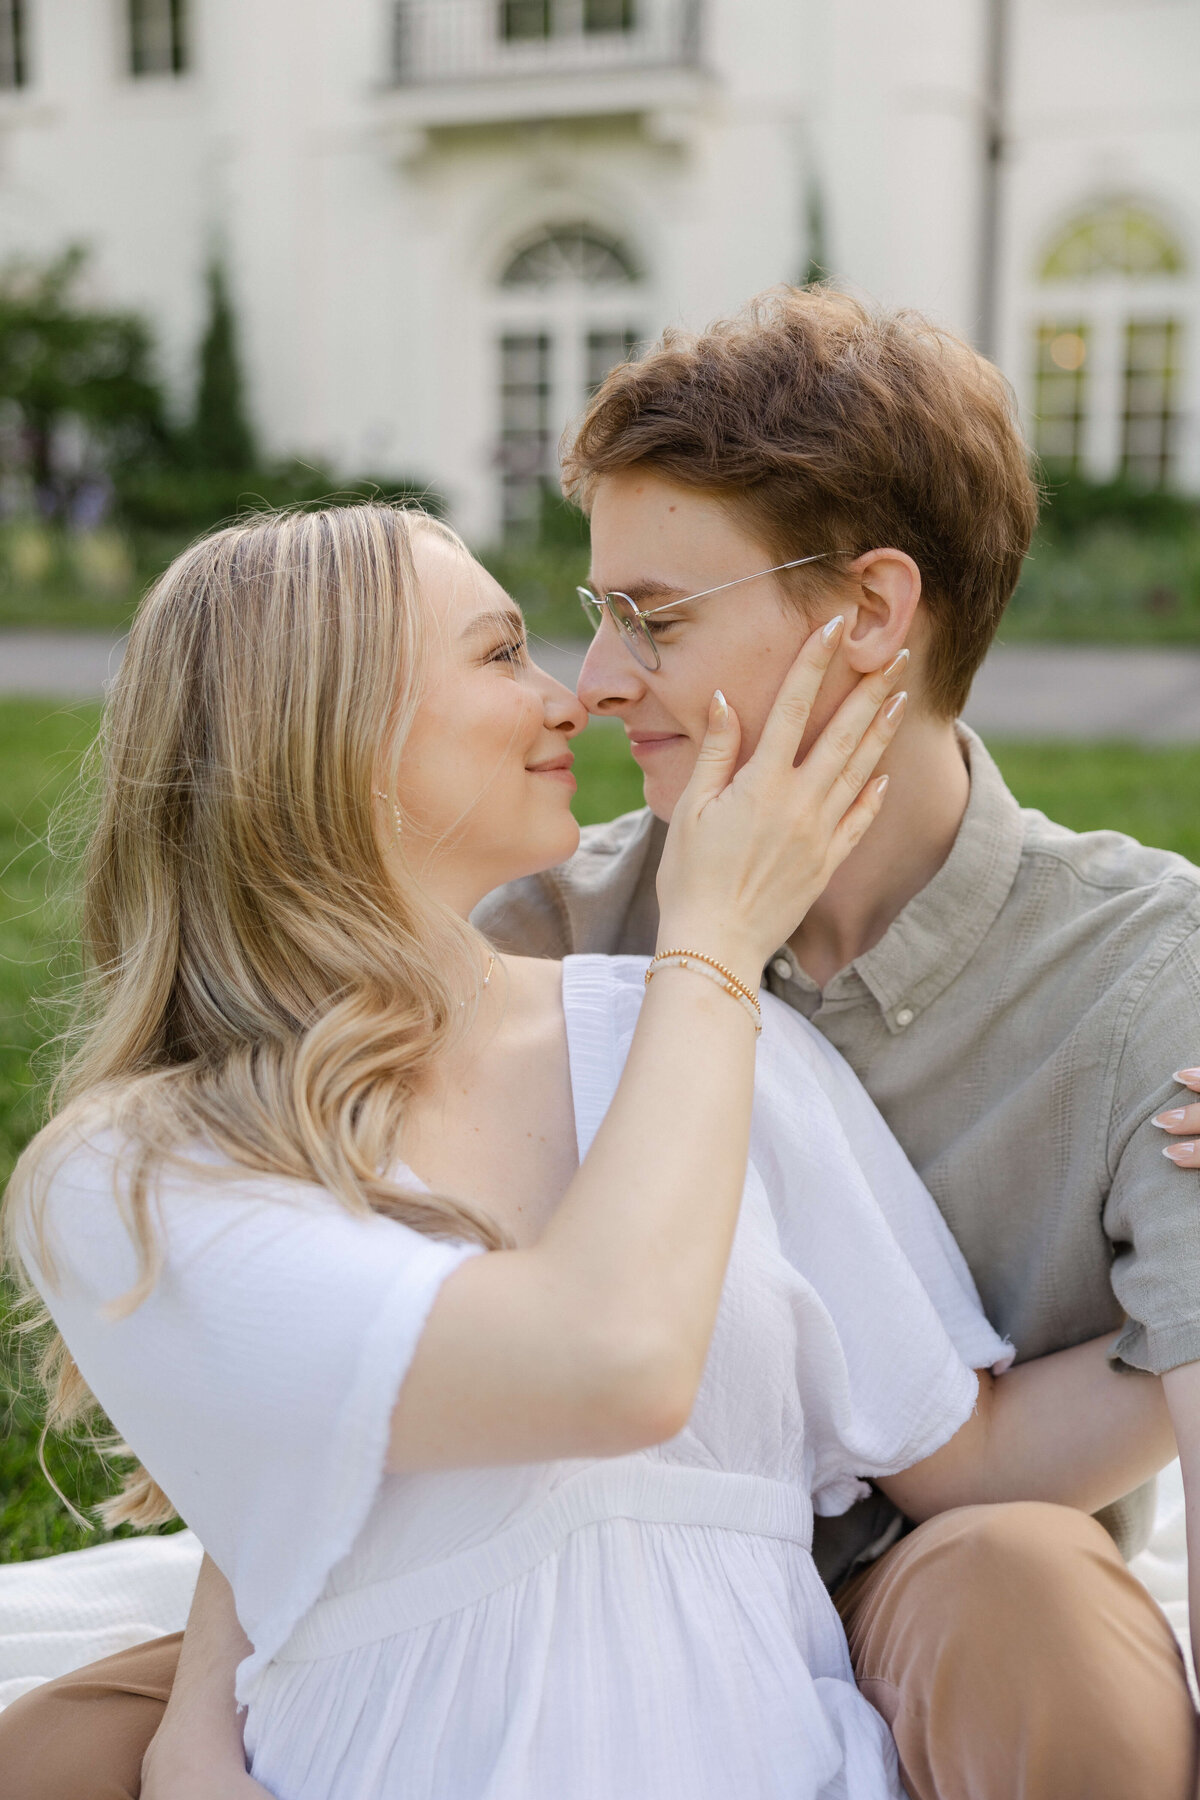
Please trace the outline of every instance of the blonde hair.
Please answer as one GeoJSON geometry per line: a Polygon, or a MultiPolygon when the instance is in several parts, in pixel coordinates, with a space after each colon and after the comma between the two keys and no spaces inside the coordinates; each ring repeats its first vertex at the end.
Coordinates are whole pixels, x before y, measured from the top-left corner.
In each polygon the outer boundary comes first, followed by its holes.
{"type": "MultiPolygon", "coordinates": [[[[373,790],[386,789],[390,816],[406,737],[420,699],[428,626],[413,567],[413,535],[433,531],[462,549],[454,533],[422,514],[375,503],[313,512],[260,515],[200,540],[166,570],[138,611],[98,740],[99,806],[83,869],[82,935],[87,973],[79,1046],[58,1077],[48,1123],[19,1161],[5,1201],[6,1248],[14,1268],[16,1214],[22,1212],[49,1280],[55,1279],[43,1213],[54,1164],[100,1118],[125,1147],[117,1196],[137,1250],[137,1282],[121,1305],[131,1311],[150,1293],[162,1265],[151,1190],[155,1168],[202,1142],[244,1169],[320,1185],[352,1213],[379,1212],[433,1236],[469,1238],[495,1248],[507,1240],[485,1216],[452,1201],[405,1192],[388,1178],[410,1085],[460,1032],[479,983],[481,941],[474,929],[428,893],[380,843],[373,790]]],[[[88,1417],[96,1404],[59,1335],[51,1329],[39,1370],[48,1395],[47,1428],[64,1429],[88,1417]]],[[[142,1468],[102,1510],[107,1522],[154,1523],[174,1515],[170,1502],[142,1468]]],[[[41,1323],[49,1317],[23,1283],[41,1323]]]]}

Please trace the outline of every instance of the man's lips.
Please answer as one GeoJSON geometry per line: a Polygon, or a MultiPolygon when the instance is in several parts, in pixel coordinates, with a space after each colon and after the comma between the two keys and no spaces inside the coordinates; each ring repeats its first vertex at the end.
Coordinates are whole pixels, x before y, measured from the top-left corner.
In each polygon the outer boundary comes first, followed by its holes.
{"type": "Polygon", "coordinates": [[[667,746],[684,741],[684,733],[655,733],[629,732],[628,735],[632,757],[639,762],[646,757],[652,757],[667,746]]]}

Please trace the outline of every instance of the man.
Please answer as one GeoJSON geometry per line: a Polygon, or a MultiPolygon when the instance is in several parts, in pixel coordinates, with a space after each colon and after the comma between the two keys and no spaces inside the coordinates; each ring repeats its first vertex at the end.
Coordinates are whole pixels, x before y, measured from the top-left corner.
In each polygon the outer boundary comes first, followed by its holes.
{"type": "MultiPolygon", "coordinates": [[[[1200,1038],[1200,871],[1112,834],[1075,835],[1017,807],[982,745],[955,721],[1017,579],[1036,516],[1036,497],[1004,382],[967,348],[914,318],[873,317],[845,297],[785,292],[695,339],[680,336],[607,378],[582,421],[566,475],[591,513],[596,632],[579,688],[592,713],[622,722],[645,778],[646,809],[590,831],[572,862],[493,897],[479,921],[503,947],[536,954],[652,951],[656,928],[654,877],[668,815],[689,777],[715,687],[724,690],[749,754],[784,673],[813,626],[840,613],[846,622],[814,736],[857,677],[909,653],[908,714],[885,763],[891,782],[882,815],[766,971],[768,986],[812,1020],[855,1067],[934,1194],[965,1252],[990,1315],[1027,1359],[1113,1330],[1124,1362],[1168,1377],[1191,1493],[1200,1483],[1200,1219],[1188,1181],[1162,1157],[1152,1119],[1178,1092],[1161,1072],[1195,1057],[1200,1038]]],[[[1030,1504],[960,1509],[910,1531],[878,1500],[821,1525],[815,1550],[845,1622],[861,1686],[892,1724],[912,1800],[1191,1800],[1195,1773],[1195,1718],[1172,1633],[1100,1524],[1068,1509],[1030,1504]]],[[[167,1642],[134,1650],[35,1693],[44,1742],[72,1740],[37,1800],[136,1792],[141,1753],[169,1690],[176,1646],[167,1642]]],[[[1126,1552],[1142,1542],[1149,1519],[1145,1493],[1110,1509],[1106,1522],[1126,1552]]]]}
{"type": "MultiPolygon", "coordinates": [[[[666,820],[694,765],[712,691],[719,685],[739,718],[748,755],[780,680],[809,629],[840,611],[846,618],[839,667],[814,736],[857,676],[910,650],[908,717],[884,765],[892,778],[883,815],[764,973],[769,988],[811,1020],[852,1063],[931,1189],[968,1259],[988,1312],[1026,1360],[1111,1330],[1126,1365],[1164,1374],[1191,1495],[1200,1487],[1200,1226],[1189,1184],[1164,1156],[1153,1118],[1178,1095],[1166,1072],[1200,1044],[1200,871],[1112,833],[1076,835],[1018,807],[980,741],[955,722],[1012,590],[1036,519],[1036,497],[1004,382],[966,347],[913,317],[875,317],[840,295],[780,293],[697,338],[672,334],[642,362],[617,369],[597,392],[566,458],[567,483],[591,514],[594,637],[578,686],[591,713],[621,722],[645,779],[646,810],[589,830],[572,862],[489,900],[479,921],[504,947],[555,956],[574,951],[651,953],[656,929],[654,875],[666,820]]],[[[845,1622],[861,1685],[893,1725],[913,1800],[1132,1800],[1193,1792],[1195,1723],[1181,1665],[1163,1621],[1098,1523],[1064,1509],[1028,1505],[962,1509],[909,1533],[880,1500],[819,1527],[817,1555],[845,1622]]],[[[1151,1495],[1145,1491],[1110,1509],[1104,1521],[1126,1555],[1145,1542],[1151,1495]]]]}

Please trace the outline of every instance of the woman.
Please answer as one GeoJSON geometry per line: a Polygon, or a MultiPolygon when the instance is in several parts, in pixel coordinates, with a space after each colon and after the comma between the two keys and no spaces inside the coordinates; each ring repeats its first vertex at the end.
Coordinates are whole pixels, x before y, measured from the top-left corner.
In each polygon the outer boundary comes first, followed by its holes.
{"type": "Polygon", "coordinates": [[[375,506],[255,521],[198,544],[168,571],[140,614],[108,713],[103,806],[88,865],[86,923],[99,1001],[63,1110],[23,1159],[9,1197],[9,1235],[64,1336],[52,1414],[69,1420],[92,1390],[144,1464],[109,1515],[149,1522],[179,1508],[229,1580],[249,1645],[236,1675],[255,1778],[288,1800],[414,1796],[876,1797],[901,1793],[887,1729],[854,1688],[843,1636],[809,1554],[812,1506],[841,1511],[872,1476],[912,1515],[970,1500],[1032,1494],[1098,1507],[1170,1454],[1156,1385],[1111,1376],[1096,1345],[991,1381],[1006,1358],[937,1213],[845,1065],[791,1013],[767,1006],[751,1148],[759,972],[882,803],[872,770],[899,722],[891,671],[862,681],[799,769],[793,763],[811,702],[838,648],[836,618],[806,643],[754,753],[738,771],[738,726],[717,695],[699,767],[673,819],[660,875],[661,947],[656,960],[497,961],[465,921],[489,888],[560,859],[574,847],[569,741],[584,721],[573,698],[528,663],[519,614],[446,530],[375,506]]]}

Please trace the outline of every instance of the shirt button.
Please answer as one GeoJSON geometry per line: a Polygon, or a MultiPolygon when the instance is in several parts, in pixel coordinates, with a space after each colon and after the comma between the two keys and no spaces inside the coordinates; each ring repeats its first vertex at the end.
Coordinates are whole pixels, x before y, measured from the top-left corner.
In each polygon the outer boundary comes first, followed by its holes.
{"type": "Polygon", "coordinates": [[[895,1022],[898,1027],[905,1028],[912,1023],[915,1016],[914,1010],[910,1007],[905,1006],[899,1009],[895,1016],[895,1022]]]}
{"type": "Polygon", "coordinates": [[[786,958],[780,957],[773,961],[772,968],[776,976],[783,980],[791,980],[792,972],[791,966],[786,958]]]}

